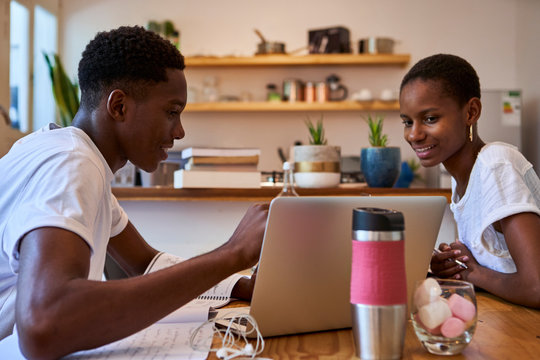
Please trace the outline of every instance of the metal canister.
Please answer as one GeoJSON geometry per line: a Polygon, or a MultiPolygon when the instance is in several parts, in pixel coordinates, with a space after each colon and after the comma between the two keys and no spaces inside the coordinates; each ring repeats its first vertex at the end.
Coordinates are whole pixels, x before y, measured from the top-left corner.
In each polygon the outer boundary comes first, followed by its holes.
{"type": "Polygon", "coordinates": [[[404,246],[404,219],[402,213],[397,211],[377,208],[355,208],[353,212],[351,286],[351,309],[356,355],[362,359],[399,359],[402,355],[405,333],[407,305],[407,299],[404,246]]]}
{"type": "Polygon", "coordinates": [[[283,81],[283,92],[282,96],[284,101],[294,102],[299,101],[303,101],[304,97],[304,84],[301,80],[295,79],[288,79],[283,81]]]}
{"type": "Polygon", "coordinates": [[[316,101],[321,103],[326,102],[329,100],[329,88],[327,83],[325,82],[318,82],[316,85],[316,101]]]}
{"type": "Polygon", "coordinates": [[[316,98],[316,93],[315,84],[312,82],[306,82],[305,88],[304,91],[304,99],[306,102],[311,103],[315,102],[316,98]]]}

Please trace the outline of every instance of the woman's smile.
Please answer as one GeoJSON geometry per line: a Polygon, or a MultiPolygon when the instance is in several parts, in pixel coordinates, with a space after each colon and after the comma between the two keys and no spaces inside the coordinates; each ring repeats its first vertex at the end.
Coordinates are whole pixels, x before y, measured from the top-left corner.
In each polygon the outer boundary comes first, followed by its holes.
{"type": "Polygon", "coordinates": [[[416,146],[412,145],[413,149],[418,157],[420,159],[424,159],[430,157],[430,154],[431,156],[433,152],[432,150],[437,146],[433,145],[427,146],[424,145],[420,146],[416,146]]]}

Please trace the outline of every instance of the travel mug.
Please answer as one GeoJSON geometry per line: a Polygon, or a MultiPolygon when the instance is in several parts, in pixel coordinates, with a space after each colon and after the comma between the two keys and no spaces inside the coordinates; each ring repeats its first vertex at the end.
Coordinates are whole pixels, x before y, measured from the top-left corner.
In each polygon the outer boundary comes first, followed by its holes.
{"type": "Polygon", "coordinates": [[[405,332],[407,305],[407,298],[404,245],[404,221],[403,214],[397,211],[377,208],[355,208],[353,213],[351,285],[351,307],[353,328],[356,351],[356,355],[362,359],[399,359],[402,354],[405,332]]]}

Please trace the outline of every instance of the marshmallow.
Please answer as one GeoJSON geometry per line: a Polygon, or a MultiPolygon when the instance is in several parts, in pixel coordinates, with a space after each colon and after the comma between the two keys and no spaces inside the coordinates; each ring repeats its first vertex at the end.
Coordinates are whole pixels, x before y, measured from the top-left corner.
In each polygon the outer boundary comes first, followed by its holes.
{"type": "Polygon", "coordinates": [[[466,322],[467,322],[473,319],[476,313],[476,308],[472,302],[457,294],[452,294],[448,300],[448,304],[450,308],[453,315],[454,316],[466,322]]]}
{"type": "Polygon", "coordinates": [[[434,329],[441,325],[444,321],[452,316],[450,308],[446,300],[441,298],[437,298],[436,300],[420,307],[418,311],[418,315],[420,320],[426,327],[430,329],[434,329]]]}
{"type": "Polygon", "coordinates": [[[440,326],[437,327],[433,329],[428,328],[426,325],[421,322],[419,318],[418,313],[416,314],[414,314],[414,319],[418,325],[419,325],[427,331],[433,335],[441,335],[440,326]]]}
{"type": "Polygon", "coordinates": [[[414,295],[414,304],[419,308],[429,303],[434,301],[441,295],[442,291],[438,283],[435,279],[431,278],[426,278],[417,288],[414,295]]]}
{"type": "Polygon", "coordinates": [[[455,317],[451,317],[446,320],[445,320],[440,329],[443,336],[446,337],[450,338],[454,338],[464,333],[465,329],[465,323],[460,319],[455,317]]]}
{"type": "Polygon", "coordinates": [[[425,329],[433,335],[439,335],[443,334],[441,332],[441,325],[433,329],[425,329]]]}

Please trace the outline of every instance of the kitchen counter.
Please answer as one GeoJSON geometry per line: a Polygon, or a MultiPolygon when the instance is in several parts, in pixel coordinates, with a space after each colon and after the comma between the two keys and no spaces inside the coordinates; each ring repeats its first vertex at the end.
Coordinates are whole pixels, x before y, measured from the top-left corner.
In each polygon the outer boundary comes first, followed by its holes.
{"type": "MultiPolygon", "coordinates": [[[[167,187],[137,187],[113,188],[113,194],[121,201],[250,201],[270,201],[281,191],[281,187],[273,187],[269,186],[258,189],[219,189],[215,188],[191,189],[179,189],[167,187]]],[[[304,196],[360,196],[364,195],[399,196],[445,196],[450,203],[451,189],[411,188],[370,188],[366,186],[358,185],[341,185],[335,188],[316,189],[296,188],[299,195],[304,196]]]]}

